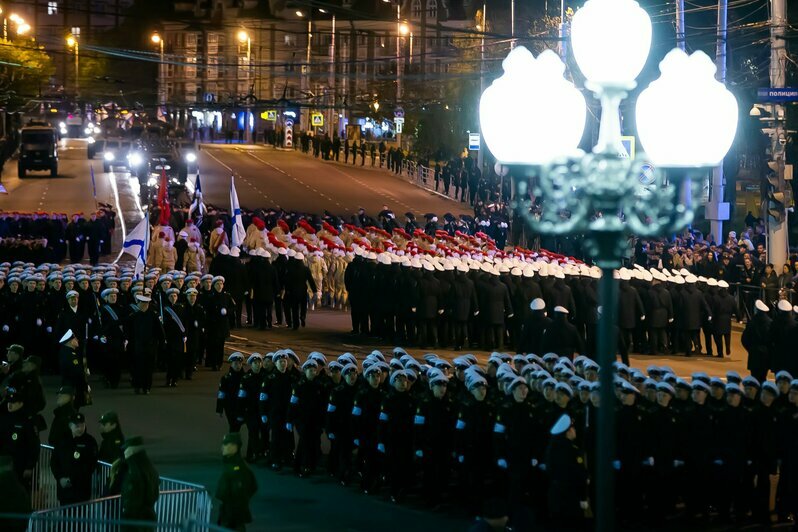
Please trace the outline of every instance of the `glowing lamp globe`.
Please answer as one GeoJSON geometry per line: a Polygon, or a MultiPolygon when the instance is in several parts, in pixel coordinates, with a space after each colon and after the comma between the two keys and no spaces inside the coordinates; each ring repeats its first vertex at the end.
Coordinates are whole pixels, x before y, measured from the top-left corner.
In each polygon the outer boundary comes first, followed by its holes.
{"type": "Polygon", "coordinates": [[[504,164],[519,164],[540,165],[575,151],[582,137],[586,119],[586,104],[584,95],[563,77],[565,66],[557,55],[550,50],[543,51],[536,59],[527,48],[520,46],[510,52],[502,63],[504,74],[493,82],[483,93],[480,100],[479,113],[481,128],[486,144],[498,161],[504,164]]]}
{"type": "Polygon", "coordinates": [[[652,35],[651,21],[648,14],[634,0],[588,0],[583,7],[576,12],[572,20],[571,36],[573,52],[580,69],[590,83],[607,87],[630,88],[634,87],[636,78],[644,67],[649,53],[652,35]]]}
{"type": "Polygon", "coordinates": [[[636,115],[638,135],[649,160],[655,165],[675,168],[717,166],[728,151],[735,137],[738,118],[738,104],[733,94],[715,78],[716,67],[711,59],[704,53],[699,51],[689,55],[677,48],[668,53],[660,64],[661,76],[639,95],[636,106],[636,115]]]}

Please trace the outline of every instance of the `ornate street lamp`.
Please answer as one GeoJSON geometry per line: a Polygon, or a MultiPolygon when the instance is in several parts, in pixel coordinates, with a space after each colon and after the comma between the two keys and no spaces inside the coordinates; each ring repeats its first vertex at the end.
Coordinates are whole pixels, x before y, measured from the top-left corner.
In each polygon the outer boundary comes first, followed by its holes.
{"type": "Polygon", "coordinates": [[[513,209],[535,231],[550,234],[581,233],[585,251],[602,270],[598,293],[603,310],[599,319],[597,352],[601,369],[596,464],[596,530],[614,530],[613,466],[615,437],[613,401],[618,287],[612,271],[621,266],[628,235],[651,236],[673,233],[691,223],[700,186],[692,180],[720,162],[733,142],[738,114],[736,98],[714,78],[715,66],[702,51],[689,56],[677,48],[667,54],[660,65],[661,77],[639,94],[636,110],[637,130],[645,153],[634,159],[627,157],[622,145],[619,107],[645,64],[651,44],[651,20],[634,0],[588,0],[572,19],[573,54],[590,90],[602,102],[598,143],[588,155],[576,149],[584,133],[586,107],[583,95],[563,75],[565,66],[553,52],[544,51],[536,60],[528,50],[517,46],[503,62],[504,73],[481,95],[480,118],[485,143],[501,164],[512,165],[516,194],[513,209]],[[544,199],[541,213],[532,214],[530,210],[529,192],[544,199]],[[643,164],[654,165],[643,177],[643,164]]]}

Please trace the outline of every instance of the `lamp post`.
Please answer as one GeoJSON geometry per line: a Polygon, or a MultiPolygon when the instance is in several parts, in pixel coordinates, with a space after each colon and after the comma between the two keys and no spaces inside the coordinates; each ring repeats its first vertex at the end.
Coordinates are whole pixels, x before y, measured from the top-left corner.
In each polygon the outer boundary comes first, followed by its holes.
{"type": "Polygon", "coordinates": [[[164,41],[158,32],[151,34],[151,42],[159,47],[159,57],[158,80],[158,102],[160,106],[165,105],[166,101],[165,80],[164,49],[164,41]]]}
{"type": "Polygon", "coordinates": [[[619,106],[645,64],[651,42],[651,20],[634,0],[588,0],[572,19],[571,43],[576,61],[586,80],[585,86],[600,100],[602,108],[598,143],[588,155],[577,150],[584,131],[586,114],[585,96],[563,77],[565,64],[549,49],[536,58],[523,47],[516,47],[503,62],[504,74],[483,92],[480,104],[480,120],[486,143],[501,164],[513,166],[516,194],[512,208],[536,231],[551,234],[582,234],[585,250],[602,272],[598,290],[601,309],[598,328],[598,361],[601,366],[598,420],[594,511],[597,531],[614,530],[613,470],[625,467],[615,459],[614,373],[618,287],[613,270],[621,266],[628,235],[649,236],[672,233],[688,224],[693,218],[693,197],[699,193],[691,178],[718,164],[728,150],[736,133],[737,103],[733,95],[714,78],[715,64],[701,51],[689,56],[678,48],[668,53],[660,65],[661,77],[640,93],[636,106],[637,131],[647,155],[634,159],[622,156],[619,106]],[[544,199],[541,214],[531,214],[527,192],[544,199]],[[654,165],[653,179],[641,177],[644,162],[654,165]],[[515,124],[523,124],[523,133],[515,129],[515,124]]]}
{"type": "Polygon", "coordinates": [[[237,34],[238,41],[243,44],[246,43],[246,62],[247,66],[246,70],[247,90],[247,94],[245,100],[245,117],[244,121],[245,139],[245,143],[251,143],[251,131],[249,123],[251,114],[251,100],[249,87],[251,82],[251,37],[248,32],[244,30],[240,30],[237,34]]]}
{"type": "Polygon", "coordinates": [[[79,97],[80,90],[79,81],[79,38],[75,35],[69,35],[66,40],[68,47],[74,49],[75,75],[75,92],[77,97],[79,97]]]}

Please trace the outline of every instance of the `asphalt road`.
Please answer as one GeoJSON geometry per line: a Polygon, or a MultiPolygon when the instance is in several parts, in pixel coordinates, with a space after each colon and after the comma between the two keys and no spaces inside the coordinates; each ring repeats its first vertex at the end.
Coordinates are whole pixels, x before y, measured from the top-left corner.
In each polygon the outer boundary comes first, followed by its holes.
{"type": "Polygon", "coordinates": [[[325,209],[334,214],[349,217],[361,207],[374,216],[385,206],[395,212],[401,220],[405,212],[412,211],[419,217],[428,212],[434,212],[440,216],[449,211],[455,215],[473,213],[468,205],[454,201],[422,189],[389,173],[386,169],[371,168],[368,159],[365,167],[320,160],[294,151],[278,150],[261,146],[213,145],[202,145],[199,159],[203,191],[206,202],[229,208],[230,174],[236,175],[236,187],[241,205],[246,208],[273,207],[312,213],[322,213],[325,209]]]}

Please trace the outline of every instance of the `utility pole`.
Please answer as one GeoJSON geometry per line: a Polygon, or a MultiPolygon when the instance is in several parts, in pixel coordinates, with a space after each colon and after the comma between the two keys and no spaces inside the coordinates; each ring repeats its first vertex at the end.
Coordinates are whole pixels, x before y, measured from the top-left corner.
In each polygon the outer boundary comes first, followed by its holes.
{"type": "MultiPolygon", "coordinates": [[[[787,21],[785,0],[771,0],[771,30],[770,37],[771,47],[770,70],[770,82],[771,88],[784,88],[786,80],[786,33],[787,21]]],[[[785,203],[778,203],[777,219],[766,212],[768,229],[767,250],[768,262],[773,263],[778,271],[787,260],[788,234],[787,212],[785,203]]],[[[788,185],[785,181],[785,139],[784,124],[785,110],[783,104],[773,104],[773,112],[774,126],[771,138],[771,158],[774,164],[777,178],[776,191],[784,198],[784,193],[788,185]]]]}
{"type": "MultiPolygon", "coordinates": [[[[305,64],[302,69],[302,87],[303,95],[306,99],[310,91],[310,69],[311,51],[312,29],[312,9],[309,10],[307,26],[307,40],[305,64]]],[[[310,118],[310,105],[304,112],[301,112],[302,119],[300,123],[305,125],[301,128],[305,131],[309,131],[311,123],[310,118]]]]}
{"type": "Polygon", "coordinates": [[[676,0],[676,9],[675,13],[676,21],[676,45],[680,50],[685,51],[686,47],[685,36],[685,28],[684,5],[684,0],[676,0]]]}
{"type": "MultiPolygon", "coordinates": [[[[724,201],[724,183],[723,161],[712,170],[709,202],[706,207],[706,216],[710,221],[710,233],[717,244],[722,244],[724,240],[723,229],[723,221],[729,219],[729,204],[724,201]]],[[[727,48],[727,22],[728,0],[718,0],[718,6],[716,44],[716,76],[719,82],[725,84],[726,80],[727,48]]],[[[682,26],[682,33],[685,26],[682,26]]],[[[682,35],[682,43],[684,43],[682,35]]]]}
{"type": "MultiPolygon", "coordinates": [[[[487,30],[486,7],[486,0],[483,0],[482,12],[481,29],[482,30],[480,52],[480,94],[484,93],[485,89],[485,35],[487,30]]],[[[481,124],[480,126],[480,149],[477,155],[477,166],[480,172],[484,172],[484,154],[485,146],[482,140],[481,124]]]]}
{"type": "Polygon", "coordinates": [[[338,123],[336,84],[336,58],[335,54],[336,36],[336,17],[333,13],[331,25],[330,63],[328,85],[331,96],[331,112],[329,116],[327,127],[329,131],[331,139],[339,128],[338,123]]]}

